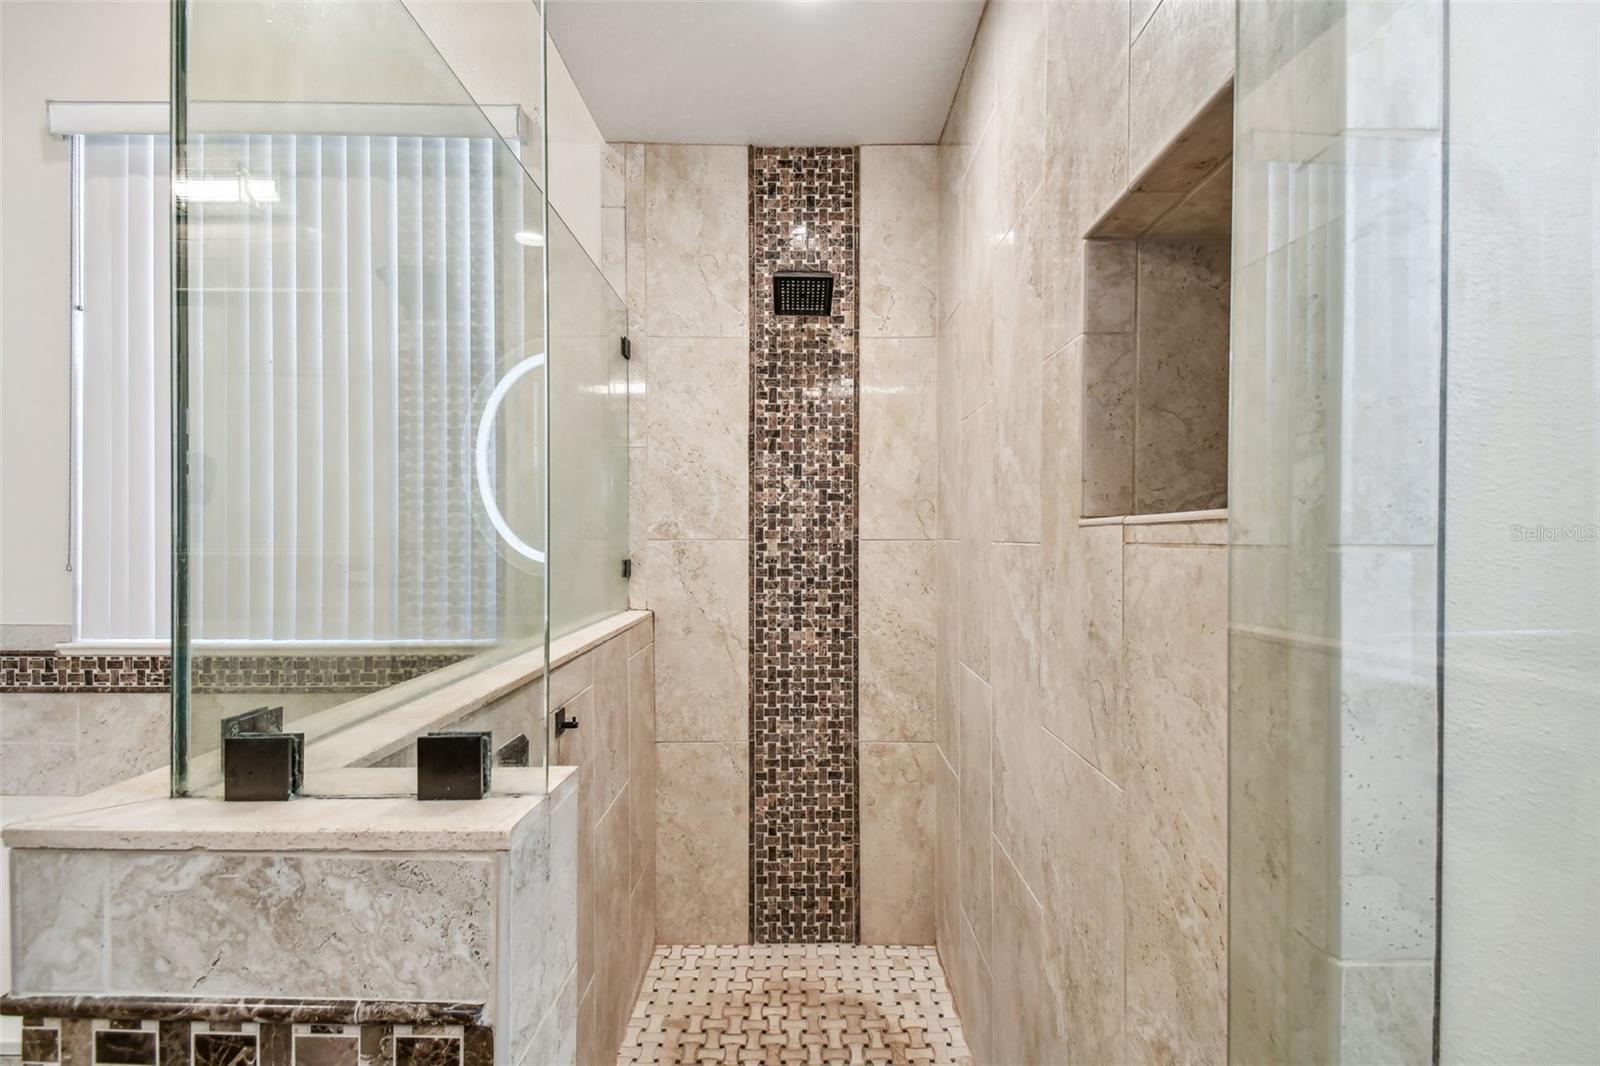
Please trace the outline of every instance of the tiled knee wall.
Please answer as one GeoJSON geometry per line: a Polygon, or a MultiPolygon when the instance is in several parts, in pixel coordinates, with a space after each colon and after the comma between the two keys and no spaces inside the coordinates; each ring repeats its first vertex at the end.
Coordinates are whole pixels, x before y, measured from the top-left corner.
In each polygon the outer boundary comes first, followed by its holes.
{"type": "Polygon", "coordinates": [[[750,728],[751,745],[750,934],[756,942],[855,942],[859,936],[858,611],[857,490],[858,444],[857,277],[858,273],[857,150],[853,148],[752,148],[750,152],[750,587],[751,591],[750,728]],[[772,274],[785,270],[824,271],[833,275],[832,313],[826,317],[775,314],[772,274]]]}

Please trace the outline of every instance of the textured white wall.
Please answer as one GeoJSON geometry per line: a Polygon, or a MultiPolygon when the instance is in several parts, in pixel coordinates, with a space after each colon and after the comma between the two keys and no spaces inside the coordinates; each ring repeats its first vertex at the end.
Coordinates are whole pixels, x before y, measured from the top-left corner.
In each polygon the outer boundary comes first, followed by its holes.
{"type": "Polygon", "coordinates": [[[1449,346],[1446,508],[1441,1059],[1445,1062],[1600,1062],[1600,816],[1600,641],[1600,545],[1591,537],[1600,520],[1596,372],[1600,242],[1600,171],[1597,167],[1600,85],[1594,60],[1600,41],[1600,8],[1592,4],[1453,3],[1450,9],[1449,346]],[[1532,539],[1516,527],[1579,528],[1575,539],[1532,539]]]}
{"type": "Polygon", "coordinates": [[[0,608],[0,627],[71,624],[71,575],[65,568],[68,534],[68,147],[47,134],[45,100],[159,100],[167,97],[167,3],[154,1],[60,3],[23,1],[0,4],[4,26],[0,81],[0,293],[4,306],[0,346],[0,608]]]}

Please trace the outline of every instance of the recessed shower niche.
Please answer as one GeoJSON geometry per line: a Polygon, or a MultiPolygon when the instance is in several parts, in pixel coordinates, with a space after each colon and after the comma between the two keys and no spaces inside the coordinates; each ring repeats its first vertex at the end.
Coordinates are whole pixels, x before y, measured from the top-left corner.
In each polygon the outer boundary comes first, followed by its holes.
{"type": "Polygon", "coordinates": [[[1227,506],[1227,474],[1230,251],[1232,184],[1232,89],[1220,93],[1170,145],[1089,232],[1084,243],[1085,340],[1082,385],[1084,447],[1082,515],[1086,518],[1212,510],[1227,506]]]}

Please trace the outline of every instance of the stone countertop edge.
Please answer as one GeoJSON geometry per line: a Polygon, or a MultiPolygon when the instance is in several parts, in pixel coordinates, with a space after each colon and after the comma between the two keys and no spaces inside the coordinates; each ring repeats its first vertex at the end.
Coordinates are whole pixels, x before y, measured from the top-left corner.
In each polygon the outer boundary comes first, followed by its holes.
{"type": "Polygon", "coordinates": [[[169,1021],[252,1022],[355,1025],[363,1024],[482,1025],[486,1011],[482,1002],[337,999],[304,999],[273,997],[238,997],[139,995],[117,993],[77,995],[58,993],[28,994],[10,993],[0,996],[0,1015],[31,1017],[169,1021]]]}
{"type": "MultiPolygon", "coordinates": [[[[549,793],[489,796],[481,800],[421,801],[407,795],[381,798],[303,798],[281,803],[231,803],[217,799],[153,797],[17,822],[5,827],[3,837],[7,847],[79,850],[199,851],[496,853],[510,851],[520,823],[545,804],[551,809],[576,791],[577,775],[575,767],[551,767],[549,793]]],[[[501,769],[500,777],[513,777],[513,770],[501,769]]]]}

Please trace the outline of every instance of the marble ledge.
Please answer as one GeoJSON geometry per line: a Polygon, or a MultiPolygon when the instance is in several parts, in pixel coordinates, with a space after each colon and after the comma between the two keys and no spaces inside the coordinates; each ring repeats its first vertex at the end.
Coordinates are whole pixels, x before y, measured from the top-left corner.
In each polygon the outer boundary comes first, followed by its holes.
{"type": "MultiPolygon", "coordinates": [[[[542,806],[554,807],[576,791],[577,772],[575,767],[550,767],[549,793],[542,792],[543,768],[498,768],[493,780],[510,791],[525,790],[528,794],[492,794],[483,800],[421,801],[412,797],[346,798],[335,795],[298,799],[282,803],[231,803],[217,799],[152,796],[141,798],[126,790],[111,798],[111,805],[60,812],[7,825],[2,834],[7,847],[86,850],[303,852],[308,851],[490,853],[510,851],[523,821],[542,806]]],[[[411,768],[373,769],[352,768],[344,772],[334,789],[369,796],[375,791],[415,780],[411,768]]]]}

